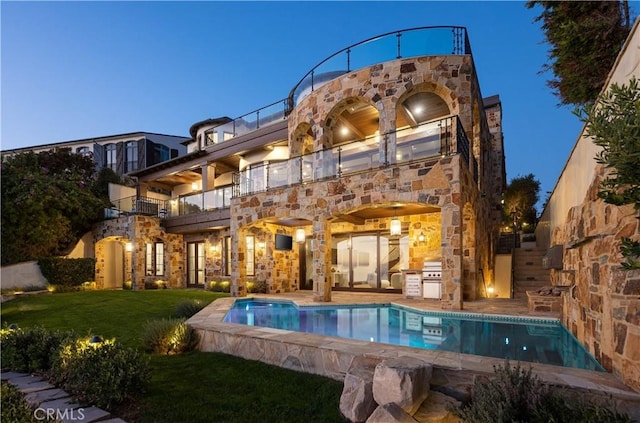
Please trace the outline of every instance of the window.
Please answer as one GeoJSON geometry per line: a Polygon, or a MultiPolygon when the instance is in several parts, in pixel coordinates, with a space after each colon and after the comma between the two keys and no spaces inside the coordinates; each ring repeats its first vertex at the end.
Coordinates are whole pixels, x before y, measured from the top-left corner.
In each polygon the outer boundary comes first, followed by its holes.
{"type": "Polygon", "coordinates": [[[160,276],[164,275],[164,247],[163,243],[158,242],[156,243],[146,243],[145,266],[145,272],[148,277],[153,275],[160,276]]]}
{"type": "Polygon", "coordinates": [[[218,142],[218,136],[217,132],[213,131],[210,131],[205,133],[206,140],[205,145],[207,146],[211,145],[219,143],[218,142]]]}
{"type": "Polygon", "coordinates": [[[138,145],[137,141],[131,141],[126,143],[126,172],[130,172],[138,169],[138,145]]]}
{"type": "Polygon", "coordinates": [[[205,273],[205,242],[191,242],[187,244],[187,286],[204,285],[205,273]]]}
{"type": "Polygon", "coordinates": [[[117,160],[116,145],[114,144],[107,144],[104,149],[105,151],[105,167],[112,169],[113,171],[117,171],[117,160]]]}
{"type": "Polygon", "coordinates": [[[155,144],[153,147],[153,164],[156,164],[165,161],[169,160],[171,157],[170,150],[167,146],[159,144],[155,144]]]}
{"type": "Polygon", "coordinates": [[[224,239],[223,250],[223,270],[225,275],[231,275],[231,237],[227,235],[224,239]]]}
{"type": "Polygon", "coordinates": [[[255,276],[255,240],[254,236],[246,236],[246,250],[245,254],[246,276],[255,276]]]}
{"type": "Polygon", "coordinates": [[[78,147],[76,151],[76,153],[81,155],[84,156],[89,156],[91,155],[91,151],[89,147],[78,147]]]}

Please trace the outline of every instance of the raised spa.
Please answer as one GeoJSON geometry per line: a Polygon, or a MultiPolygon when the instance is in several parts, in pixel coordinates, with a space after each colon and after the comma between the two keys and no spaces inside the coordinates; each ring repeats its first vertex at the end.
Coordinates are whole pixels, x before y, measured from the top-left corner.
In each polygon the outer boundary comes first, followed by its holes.
{"type": "Polygon", "coordinates": [[[465,313],[421,311],[401,306],[388,304],[364,305],[341,305],[300,307],[289,301],[238,299],[225,317],[224,322],[281,329],[425,349],[446,351],[507,359],[514,361],[532,362],[591,370],[604,371],[602,367],[561,323],[555,319],[502,316],[465,313]]]}

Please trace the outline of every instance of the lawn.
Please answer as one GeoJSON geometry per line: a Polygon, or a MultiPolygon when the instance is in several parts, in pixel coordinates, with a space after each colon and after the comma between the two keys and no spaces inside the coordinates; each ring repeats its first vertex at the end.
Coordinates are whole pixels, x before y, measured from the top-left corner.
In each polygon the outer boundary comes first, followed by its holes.
{"type": "MultiPolygon", "coordinates": [[[[342,383],[328,378],[296,372],[257,362],[217,353],[192,352],[187,354],[167,356],[151,355],[152,380],[147,392],[137,404],[130,404],[117,410],[119,416],[130,422],[252,422],[258,421],[277,422],[345,422],[338,409],[342,383]]],[[[150,291],[97,291],[23,296],[2,304],[1,317],[2,325],[16,323],[21,327],[40,325],[52,329],[74,330],[82,334],[97,334],[107,338],[115,337],[118,341],[130,347],[141,348],[141,329],[148,320],[171,316],[177,304],[186,299],[197,299],[209,302],[226,294],[194,290],[154,290],[150,291]]]]}

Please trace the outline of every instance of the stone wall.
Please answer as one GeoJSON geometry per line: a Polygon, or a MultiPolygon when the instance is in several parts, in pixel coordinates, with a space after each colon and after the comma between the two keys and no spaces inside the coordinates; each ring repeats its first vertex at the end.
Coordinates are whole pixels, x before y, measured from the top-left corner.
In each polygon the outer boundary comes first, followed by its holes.
{"type": "Polygon", "coordinates": [[[597,188],[604,171],[599,165],[597,175],[591,186],[583,203],[570,209],[566,224],[556,229],[552,235],[552,244],[560,244],[564,246],[563,269],[550,271],[553,285],[569,286],[569,292],[563,299],[563,323],[588,349],[608,371],[612,371],[635,390],[640,391],[640,270],[629,271],[623,270],[620,264],[622,259],[619,249],[621,237],[640,239],[640,230],[637,215],[632,206],[619,207],[607,204],[597,198],[597,188]]]}

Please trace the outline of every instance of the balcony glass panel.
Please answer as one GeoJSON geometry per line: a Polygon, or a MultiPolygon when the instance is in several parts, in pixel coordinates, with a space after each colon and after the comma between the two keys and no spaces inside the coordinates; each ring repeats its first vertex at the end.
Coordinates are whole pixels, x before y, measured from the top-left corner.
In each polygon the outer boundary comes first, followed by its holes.
{"type": "Polygon", "coordinates": [[[362,170],[366,170],[380,165],[379,143],[379,137],[375,136],[347,144],[340,147],[340,170],[343,174],[362,170]]]}
{"type": "Polygon", "coordinates": [[[359,45],[351,49],[350,54],[350,70],[356,70],[378,63],[394,59],[397,57],[397,38],[395,34],[383,37],[359,45]]]}
{"type": "Polygon", "coordinates": [[[267,174],[268,180],[268,188],[274,188],[289,185],[289,164],[287,160],[282,162],[270,163],[267,168],[268,172],[267,174]]]}
{"type": "Polygon", "coordinates": [[[403,32],[400,41],[400,55],[404,58],[424,55],[426,51],[431,55],[449,55],[454,54],[454,39],[451,28],[433,28],[429,30],[403,32]]]}
{"type": "Polygon", "coordinates": [[[213,210],[217,209],[230,207],[230,203],[232,195],[232,186],[223,187],[208,191],[204,192],[204,210],[213,210]]]}
{"type": "Polygon", "coordinates": [[[409,161],[429,157],[436,156],[441,154],[441,129],[442,121],[438,121],[421,125],[415,128],[409,128],[397,131],[396,162],[409,161]]]}
{"type": "Polygon", "coordinates": [[[180,204],[179,215],[186,215],[195,213],[199,213],[203,211],[203,194],[201,193],[185,196],[179,199],[180,204]]]}

